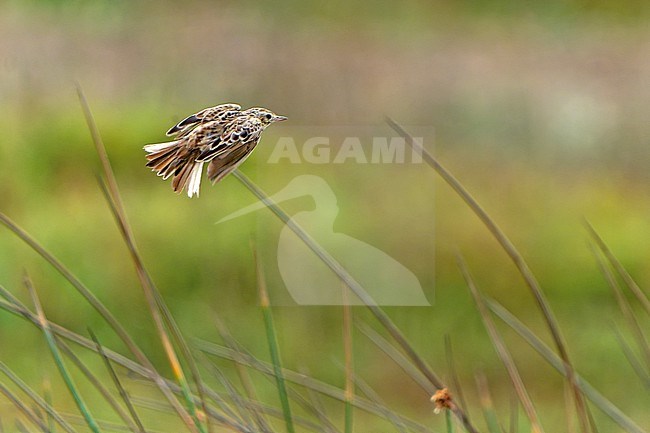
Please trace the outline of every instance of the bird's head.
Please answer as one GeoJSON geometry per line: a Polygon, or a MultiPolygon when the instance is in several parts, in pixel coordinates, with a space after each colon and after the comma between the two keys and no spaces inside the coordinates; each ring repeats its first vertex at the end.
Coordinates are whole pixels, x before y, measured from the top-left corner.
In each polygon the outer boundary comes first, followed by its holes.
{"type": "Polygon", "coordinates": [[[267,126],[273,123],[281,121],[287,120],[287,117],[278,115],[269,110],[264,108],[260,108],[256,107],[257,108],[252,108],[246,111],[260,119],[263,125],[267,126]]]}

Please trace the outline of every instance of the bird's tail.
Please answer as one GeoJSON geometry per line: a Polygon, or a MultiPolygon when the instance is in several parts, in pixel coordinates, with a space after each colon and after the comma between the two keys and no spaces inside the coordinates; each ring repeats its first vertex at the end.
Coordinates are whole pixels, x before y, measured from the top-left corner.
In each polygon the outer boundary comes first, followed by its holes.
{"type": "Polygon", "coordinates": [[[190,198],[194,195],[199,196],[201,178],[204,162],[187,162],[177,170],[172,181],[172,186],[175,192],[179,193],[183,191],[183,189],[187,188],[187,193],[190,198]]]}
{"type": "Polygon", "coordinates": [[[199,192],[202,172],[204,162],[198,162],[184,151],[177,140],[170,142],[145,145],[144,150],[149,153],[146,156],[148,161],[146,165],[164,179],[173,177],[172,186],[175,192],[179,193],[187,188],[187,193],[189,197],[198,196],[199,192]]]}
{"type": "Polygon", "coordinates": [[[149,167],[164,179],[170,177],[179,166],[181,162],[178,157],[178,151],[179,149],[177,140],[172,142],[152,144],[144,146],[144,150],[148,153],[146,157],[148,161],[146,166],[149,167]]]}
{"type": "Polygon", "coordinates": [[[159,143],[145,145],[143,148],[147,153],[154,153],[164,149],[168,149],[177,145],[179,141],[173,141],[169,142],[159,143]]]}

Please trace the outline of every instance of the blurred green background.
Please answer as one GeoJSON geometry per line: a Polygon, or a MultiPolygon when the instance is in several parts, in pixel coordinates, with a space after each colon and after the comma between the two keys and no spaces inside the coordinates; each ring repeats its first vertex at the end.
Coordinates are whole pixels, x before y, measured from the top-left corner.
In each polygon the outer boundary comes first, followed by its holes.
{"type": "MultiPolygon", "coordinates": [[[[186,335],[217,341],[212,315],[218,313],[240,341],[266,359],[266,342],[257,301],[250,238],[262,244],[272,292],[284,298],[272,255],[281,225],[266,211],[222,225],[213,222],[255,200],[232,176],[214,187],[204,183],[200,200],[176,195],[144,166],[143,144],[164,141],[164,132],[178,120],[204,107],[226,102],[267,107],[291,120],[270,128],[242,170],[268,192],[278,191],[299,173],[324,176],[337,194],[340,212],[334,229],[375,245],[409,267],[418,277],[433,307],[386,309],[435,369],[447,375],[443,339],[450,334],[461,378],[474,402],[474,373],[486,372],[498,407],[505,415],[512,392],[454,261],[457,250],[465,256],[478,283],[548,341],[546,329],[532,299],[507,257],[461,201],[423,164],[381,165],[266,164],[269,150],[263,143],[306,131],[317,137],[335,127],[386,130],[384,116],[433,132],[424,143],[457,175],[521,250],[549,296],[581,374],[641,424],[650,425],[648,394],[625,360],[613,331],[622,319],[592,255],[581,219],[589,219],[643,288],[649,283],[650,135],[650,5],[643,1],[558,1],[514,4],[506,1],[316,2],[281,0],[270,2],[158,2],[4,1],[0,11],[0,208],[69,266],[124,322],[161,369],[167,371],[133,268],[95,179],[99,167],[75,92],[75,81],[83,87],[104,138],[144,260],[186,335]]],[[[24,268],[33,276],[51,320],[83,333],[92,326],[107,345],[125,351],[91,308],[56,273],[4,228],[0,233],[0,284],[27,301],[20,279],[24,268]]],[[[286,365],[342,386],[339,308],[286,306],[275,309],[286,365]]],[[[356,366],[392,407],[442,430],[444,419],[434,417],[426,395],[359,334],[356,366]]],[[[40,334],[16,317],[0,313],[0,356],[36,387],[46,377],[58,381],[40,334]]],[[[562,379],[510,331],[502,329],[550,431],[565,424],[562,379]]],[[[284,204],[291,213],[314,206],[304,197],[284,204]]],[[[14,410],[6,401],[0,401],[0,415],[14,410]]],[[[599,412],[604,431],[617,431],[599,412]]],[[[55,403],[72,408],[62,394],[55,403]]]]}

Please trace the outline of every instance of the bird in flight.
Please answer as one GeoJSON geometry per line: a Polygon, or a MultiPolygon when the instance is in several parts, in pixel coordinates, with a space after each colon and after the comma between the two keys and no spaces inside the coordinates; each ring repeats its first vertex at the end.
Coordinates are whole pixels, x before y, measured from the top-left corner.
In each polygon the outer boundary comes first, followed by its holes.
{"type": "Polygon", "coordinates": [[[216,183],[233,171],[249,156],[259,142],[262,132],[272,123],[286,120],[286,116],[279,116],[267,109],[258,107],[242,110],[239,104],[223,104],[213,107],[207,108],[189,116],[170,129],[166,135],[173,137],[173,141],[148,145],[144,146],[148,166],[165,180],[172,177],[172,188],[177,193],[181,193],[185,188],[189,197],[198,196],[204,163],[209,163],[207,171],[209,180],[216,183]]]}

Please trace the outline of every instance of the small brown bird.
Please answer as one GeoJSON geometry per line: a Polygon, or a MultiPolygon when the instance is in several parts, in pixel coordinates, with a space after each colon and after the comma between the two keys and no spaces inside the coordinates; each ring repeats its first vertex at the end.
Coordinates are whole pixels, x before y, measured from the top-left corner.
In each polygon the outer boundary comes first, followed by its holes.
{"type": "Polygon", "coordinates": [[[147,145],[143,147],[147,154],[147,165],[165,180],[172,176],[172,186],[175,192],[180,193],[186,188],[189,197],[198,196],[204,163],[208,162],[208,178],[215,184],[235,169],[249,156],[259,142],[262,132],[272,123],[286,120],[286,117],[277,115],[265,108],[251,108],[242,111],[238,104],[223,104],[213,107],[207,108],[192,115],[183,120],[169,130],[166,135],[175,137],[174,141],[147,145]]]}

